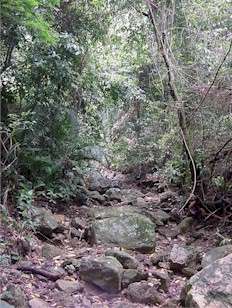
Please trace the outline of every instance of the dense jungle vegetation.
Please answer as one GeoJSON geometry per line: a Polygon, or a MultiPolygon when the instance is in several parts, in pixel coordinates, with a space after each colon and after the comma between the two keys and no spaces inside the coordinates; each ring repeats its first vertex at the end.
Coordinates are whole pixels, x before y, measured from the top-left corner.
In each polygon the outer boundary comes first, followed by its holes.
{"type": "Polygon", "coordinates": [[[231,162],[232,121],[231,114],[231,14],[230,0],[195,1],[103,1],[14,0],[1,2],[1,133],[2,203],[4,211],[15,210],[23,211],[40,194],[54,201],[75,198],[78,171],[87,169],[90,159],[96,160],[111,168],[124,171],[136,168],[138,178],[148,166],[162,173],[169,183],[177,185],[184,193],[187,199],[191,192],[201,204],[210,203],[217,212],[217,202],[222,206],[228,206],[232,175],[231,162]]]}
{"type": "Polygon", "coordinates": [[[1,149],[0,260],[0,308],[140,308],[151,307],[174,308],[232,308],[232,56],[232,9],[230,0],[5,0],[1,0],[1,41],[0,45],[1,105],[0,137],[1,149]]]}

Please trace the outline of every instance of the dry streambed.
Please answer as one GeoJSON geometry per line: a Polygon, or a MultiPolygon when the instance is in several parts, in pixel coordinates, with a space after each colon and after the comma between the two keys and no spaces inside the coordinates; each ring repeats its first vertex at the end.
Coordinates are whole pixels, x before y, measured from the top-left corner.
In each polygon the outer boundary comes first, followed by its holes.
{"type": "Polygon", "coordinates": [[[7,239],[15,235],[1,229],[1,295],[0,308],[25,307],[37,308],[56,307],[111,307],[115,308],[126,307],[180,307],[219,308],[232,306],[232,246],[228,245],[212,248],[215,244],[215,234],[206,228],[200,229],[197,222],[190,217],[180,220],[173,209],[178,205],[179,197],[171,191],[165,191],[159,194],[151,191],[144,193],[135,188],[108,188],[89,191],[87,205],[70,210],[71,215],[55,214],[49,209],[38,207],[32,209],[32,215],[37,236],[30,239],[15,237],[13,245],[5,245],[7,239]],[[19,260],[12,260],[13,256],[18,256],[19,260]]]}

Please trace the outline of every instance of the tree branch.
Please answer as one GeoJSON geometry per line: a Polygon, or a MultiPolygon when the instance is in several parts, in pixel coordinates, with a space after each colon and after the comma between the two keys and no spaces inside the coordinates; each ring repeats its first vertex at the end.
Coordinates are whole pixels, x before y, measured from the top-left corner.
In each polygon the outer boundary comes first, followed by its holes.
{"type": "Polygon", "coordinates": [[[206,99],[212,88],[222,67],[227,58],[231,51],[232,47],[232,39],[229,46],[229,47],[223,58],[216,71],[213,79],[206,92],[201,99],[198,104],[196,108],[191,112],[190,117],[191,119],[191,115],[197,111],[199,110],[199,109],[206,99]]]}

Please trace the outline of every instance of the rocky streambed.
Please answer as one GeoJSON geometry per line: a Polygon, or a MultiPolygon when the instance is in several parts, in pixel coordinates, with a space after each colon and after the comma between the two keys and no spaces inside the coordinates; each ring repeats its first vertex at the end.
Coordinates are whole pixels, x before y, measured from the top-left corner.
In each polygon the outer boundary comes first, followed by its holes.
{"type": "Polygon", "coordinates": [[[0,229],[0,266],[1,276],[0,285],[1,293],[0,308],[81,307],[105,308],[156,307],[170,308],[179,307],[217,308],[232,307],[232,244],[220,245],[215,233],[215,226],[211,226],[190,217],[180,218],[176,211],[180,205],[180,197],[172,191],[163,189],[158,181],[148,189],[142,189],[135,186],[124,185],[120,187],[106,181],[97,181],[97,184],[82,189],[86,195],[84,204],[72,204],[67,208],[58,211],[49,205],[43,206],[37,204],[30,210],[34,226],[34,233],[17,233],[2,225],[0,229]]]}

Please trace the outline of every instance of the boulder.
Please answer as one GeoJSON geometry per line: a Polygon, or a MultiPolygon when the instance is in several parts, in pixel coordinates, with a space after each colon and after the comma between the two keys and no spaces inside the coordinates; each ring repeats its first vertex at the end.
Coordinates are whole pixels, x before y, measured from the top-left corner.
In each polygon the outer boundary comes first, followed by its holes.
{"type": "Polygon", "coordinates": [[[90,171],[86,173],[86,179],[87,185],[89,190],[93,191],[97,191],[101,193],[104,193],[110,188],[111,184],[110,180],[104,176],[98,171],[96,169],[94,170],[90,170],[90,171]]]}
{"type": "Polygon", "coordinates": [[[169,262],[170,260],[170,268],[175,271],[180,272],[182,271],[184,267],[187,267],[192,260],[193,258],[193,251],[191,248],[187,247],[179,246],[178,244],[174,244],[174,245],[170,253],[169,262]]]}
{"type": "Polygon", "coordinates": [[[0,308],[14,308],[16,307],[7,303],[7,302],[0,299],[0,308]]]}
{"type": "Polygon", "coordinates": [[[157,291],[157,285],[147,281],[142,281],[140,282],[136,282],[129,285],[126,291],[126,296],[133,302],[150,305],[159,304],[162,302],[161,294],[157,291]]]}
{"type": "Polygon", "coordinates": [[[134,203],[136,206],[137,202],[137,198],[143,198],[144,196],[144,194],[138,190],[136,189],[122,189],[121,191],[122,201],[130,203],[134,203]]]}
{"type": "Polygon", "coordinates": [[[155,278],[160,280],[160,288],[164,290],[166,293],[168,290],[169,285],[170,281],[170,278],[167,271],[163,270],[154,270],[151,272],[153,277],[155,277],[155,278]]]}
{"type": "Polygon", "coordinates": [[[227,308],[232,307],[232,254],[230,254],[225,257],[217,260],[204,268],[199,272],[192,277],[190,279],[187,284],[182,293],[184,307],[205,308],[227,308]]]}
{"type": "Polygon", "coordinates": [[[6,290],[7,291],[4,291],[1,297],[1,300],[6,302],[11,305],[15,306],[15,308],[26,308],[27,306],[26,296],[25,295],[23,291],[19,286],[13,285],[9,285],[6,290]]]}
{"type": "Polygon", "coordinates": [[[92,283],[102,289],[110,293],[116,293],[120,291],[121,287],[123,268],[121,264],[116,258],[108,256],[104,257],[94,258],[83,258],[81,261],[79,272],[81,278],[85,281],[92,283]]]}
{"type": "Polygon", "coordinates": [[[127,249],[135,250],[143,252],[150,252],[154,251],[155,245],[155,224],[147,217],[143,214],[138,212],[132,207],[127,207],[123,207],[111,208],[96,209],[94,213],[95,220],[92,227],[93,236],[95,243],[100,243],[113,244],[121,247],[127,249]]]}
{"type": "Polygon", "coordinates": [[[33,207],[31,211],[33,221],[36,231],[43,235],[47,237],[52,237],[52,233],[57,231],[59,228],[60,227],[58,222],[55,217],[50,210],[48,210],[44,208],[37,208],[33,207]]]}
{"type": "Polygon", "coordinates": [[[83,290],[83,288],[77,281],[73,281],[62,279],[60,279],[56,281],[56,286],[59,290],[64,292],[67,293],[71,294],[79,291],[79,292],[83,290]]]}
{"type": "Polygon", "coordinates": [[[47,244],[47,243],[43,245],[42,250],[42,255],[44,258],[51,259],[57,256],[59,256],[63,255],[63,250],[58,247],[54,246],[55,245],[47,244]]]}
{"type": "Polygon", "coordinates": [[[205,267],[211,264],[215,261],[228,255],[232,253],[232,245],[224,245],[226,246],[222,246],[214,248],[207,252],[204,256],[202,260],[202,267],[205,267]]]}
{"type": "Polygon", "coordinates": [[[117,250],[113,249],[115,250],[110,250],[106,251],[105,255],[107,256],[111,256],[116,258],[123,266],[123,268],[128,269],[135,269],[137,268],[139,264],[137,260],[125,251],[117,250]]]}
{"type": "Polygon", "coordinates": [[[29,307],[32,308],[51,308],[51,306],[49,304],[42,300],[38,298],[35,298],[29,301],[29,307]]]}
{"type": "Polygon", "coordinates": [[[165,224],[170,219],[170,215],[163,211],[164,210],[159,209],[155,209],[151,211],[147,211],[147,214],[156,225],[161,226],[165,224]]]}
{"type": "Polygon", "coordinates": [[[147,280],[148,278],[148,273],[144,271],[137,269],[128,269],[123,272],[122,281],[122,288],[125,288],[132,283],[141,281],[142,280],[147,280]]]}
{"type": "Polygon", "coordinates": [[[121,194],[121,190],[118,188],[109,188],[105,193],[105,194],[107,197],[109,201],[113,201],[115,200],[121,202],[122,197],[121,194]]]}
{"type": "Polygon", "coordinates": [[[104,203],[105,201],[105,197],[102,195],[97,191],[89,191],[88,195],[90,196],[88,197],[99,202],[100,203],[104,203]]]}

